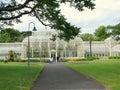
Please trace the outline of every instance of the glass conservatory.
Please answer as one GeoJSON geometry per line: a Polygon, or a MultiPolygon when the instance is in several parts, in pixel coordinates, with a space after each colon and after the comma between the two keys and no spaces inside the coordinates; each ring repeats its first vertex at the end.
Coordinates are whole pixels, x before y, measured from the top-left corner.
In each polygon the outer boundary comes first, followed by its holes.
{"type": "Polygon", "coordinates": [[[112,50],[112,55],[115,56],[120,56],[120,45],[117,45],[113,47],[112,50]]]}
{"type": "Polygon", "coordinates": [[[6,56],[10,50],[14,51],[18,57],[19,58],[21,58],[22,50],[22,46],[21,48],[22,44],[23,43],[0,43],[0,58],[4,58],[4,56],[6,56]]]}
{"type": "MultiPolygon", "coordinates": [[[[55,31],[47,30],[42,31],[41,29],[41,31],[33,32],[31,33],[33,34],[29,37],[30,41],[30,57],[33,58],[48,58],[54,55],[56,56],[60,55],[61,57],[68,58],[74,57],[78,58],[82,58],[88,56],[90,56],[90,42],[88,41],[83,41],[80,37],[76,37],[76,38],[67,42],[58,38],[54,41],[51,40],[52,36],[52,34],[56,34],[56,32],[55,31]]],[[[120,56],[120,44],[116,41],[115,41],[113,37],[110,37],[103,41],[92,41],[91,46],[91,52],[92,56],[99,57],[116,56],[120,56]]],[[[28,37],[26,37],[22,42],[18,43],[0,43],[0,58],[2,58],[7,55],[10,50],[13,50],[17,56],[17,57],[22,58],[27,58],[28,48],[28,37]]]]}
{"type": "MultiPolygon", "coordinates": [[[[33,34],[34,35],[30,36],[30,49],[31,57],[34,58],[38,58],[42,57],[41,58],[45,57],[46,58],[50,57],[54,55],[57,56],[59,55],[63,57],[84,57],[83,48],[83,42],[81,38],[76,37],[75,39],[68,42],[66,42],[63,40],[58,39],[58,38],[54,41],[50,40],[51,37],[52,39],[52,34],[56,33],[54,32],[44,31],[40,31],[38,32],[33,32],[33,34]]],[[[27,56],[28,42],[28,37],[24,39],[23,42],[23,55],[21,55],[25,58],[27,56]]]]}
{"type": "MultiPolygon", "coordinates": [[[[91,44],[91,48],[92,56],[97,57],[104,57],[109,56],[109,50],[107,46],[105,45],[104,41],[93,41],[91,44]]],[[[90,56],[90,42],[84,42],[84,52],[85,56],[90,56]]]]}

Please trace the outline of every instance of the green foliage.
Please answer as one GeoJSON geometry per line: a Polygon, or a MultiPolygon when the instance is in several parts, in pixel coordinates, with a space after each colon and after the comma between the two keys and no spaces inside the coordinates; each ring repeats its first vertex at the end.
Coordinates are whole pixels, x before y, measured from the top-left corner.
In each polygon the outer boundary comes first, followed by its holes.
{"type": "MultiPolygon", "coordinates": [[[[46,63],[51,61],[48,59],[30,59],[30,62],[46,62],[46,63]]],[[[17,60],[14,61],[17,62],[28,62],[28,60],[23,60],[25,59],[19,60],[21,59],[17,59],[17,60]]]]}
{"type": "Polygon", "coordinates": [[[107,28],[105,26],[101,26],[97,28],[94,33],[96,40],[99,41],[105,40],[106,38],[110,36],[107,31],[107,28]]]}
{"type": "Polygon", "coordinates": [[[78,59],[75,61],[92,61],[100,58],[96,57],[87,57],[85,58],[78,59]]]}
{"type": "Polygon", "coordinates": [[[32,31],[23,31],[21,32],[22,40],[29,35],[31,36],[32,35],[32,31]]]}
{"type": "Polygon", "coordinates": [[[93,60],[100,59],[97,57],[86,57],[86,59],[91,61],[93,60]]]}
{"type": "Polygon", "coordinates": [[[110,25],[106,27],[111,30],[111,35],[113,35],[114,36],[116,40],[120,40],[120,23],[113,26],[110,26],[110,25]]]}
{"type": "Polygon", "coordinates": [[[19,42],[23,41],[23,39],[29,35],[33,34],[32,33],[31,31],[23,31],[21,32],[15,29],[11,28],[4,28],[6,29],[2,29],[0,32],[0,43],[8,43],[15,42],[19,42]]]}
{"type": "Polygon", "coordinates": [[[48,59],[31,59],[30,62],[46,62],[46,63],[51,61],[48,59]]]}
{"type": "Polygon", "coordinates": [[[0,41],[1,43],[14,42],[18,42],[22,41],[23,37],[21,33],[19,31],[12,28],[5,28],[7,29],[2,29],[0,32],[0,41]]]}
{"type": "Polygon", "coordinates": [[[107,58],[112,59],[120,59],[120,56],[110,56],[107,58]]]}
{"type": "Polygon", "coordinates": [[[66,59],[62,59],[62,62],[66,62],[73,61],[71,62],[83,61],[92,61],[97,59],[98,60],[100,58],[96,57],[88,57],[84,58],[79,58],[81,59],[76,58],[78,59],[74,58],[66,59]]]}
{"type": "Polygon", "coordinates": [[[1,7],[0,8],[0,19],[1,21],[3,26],[6,25],[12,25],[12,22],[19,23],[20,21],[20,17],[27,14],[31,16],[33,16],[37,18],[43,25],[51,27],[53,29],[57,30],[59,35],[55,35],[61,39],[65,39],[63,40],[70,41],[68,40],[72,39],[80,33],[80,28],[75,26],[76,25],[71,25],[71,23],[69,23],[61,12],[60,7],[61,4],[69,4],[70,7],[74,7],[76,9],[80,11],[84,11],[86,7],[87,8],[93,10],[95,7],[94,0],[59,0],[61,1],[57,0],[25,0],[22,4],[16,0],[10,0],[8,1],[6,0],[6,3],[3,4],[3,2],[0,3],[0,6],[3,6],[1,7]]]}
{"type": "Polygon", "coordinates": [[[116,40],[120,40],[120,23],[118,24],[117,24],[113,26],[109,25],[105,27],[106,26],[99,26],[95,31],[93,35],[88,33],[82,34],[80,36],[84,41],[88,41],[89,39],[87,38],[92,37],[92,40],[95,41],[102,41],[106,39],[107,38],[112,35],[116,40]]]}
{"type": "Polygon", "coordinates": [[[86,33],[85,34],[81,34],[80,37],[81,37],[83,41],[88,41],[93,40],[94,42],[94,36],[92,34],[86,33]]]}
{"type": "Polygon", "coordinates": [[[62,62],[68,62],[70,60],[68,59],[62,59],[62,62]]]}
{"type": "Polygon", "coordinates": [[[11,49],[8,53],[8,60],[13,62],[15,57],[15,52],[12,50],[11,49]]]}

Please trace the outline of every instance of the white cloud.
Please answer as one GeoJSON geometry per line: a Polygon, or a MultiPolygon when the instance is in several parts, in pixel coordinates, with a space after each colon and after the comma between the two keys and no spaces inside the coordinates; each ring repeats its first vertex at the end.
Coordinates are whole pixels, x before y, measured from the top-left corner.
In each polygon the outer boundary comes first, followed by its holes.
{"type": "Polygon", "coordinates": [[[63,4],[61,7],[62,11],[62,12],[66,17],[67,19],[71,19],[72,20],[73,18],[73,21],[88,20],[92,20],[95,19],[99,17],[101,17],[102,14],[103,16],[103,10],[101,9],[98,10],[98,8],[93,10],[85,9],[85,11],[81,12],[80,12],[77,10],[73,8],[70,8],[67,4],[67,6],[63,4]]]}
{"type": "Polygon", "coordinates": [[[91,10],[93,11],[86,9],[85,11],[81,12],[77,11],[79,10],[75,10],[72,8],[68,8],[68,7],[64,5],[61,7],[65,10],[62,11],[68,20],[74,24],[78,26],[82,27],[82,32],[86,32],[93,33],[97,27],[99,27],[101,25],[110,25],[115,24],[119,22],[120,8],[119,9],[120,5],[120,0],[96,0],[95,3],[96,3],[96,7],[95,8],[97,9],[91,10]]]}
{"type": "Polygon", "coordinates": [[[115,10],[115,9],[119,10],[120,0],[108,0],[110,1],[106,0],[97,0],[95,1],[96,5],[97,8],[106,9],[115,10]]]}

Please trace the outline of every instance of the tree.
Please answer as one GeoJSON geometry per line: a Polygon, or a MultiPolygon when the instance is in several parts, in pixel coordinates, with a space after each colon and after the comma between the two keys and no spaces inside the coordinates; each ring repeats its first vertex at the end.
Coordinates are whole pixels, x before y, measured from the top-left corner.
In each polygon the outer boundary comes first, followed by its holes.
{"type": "Polygon", "coordinates": [[[70,24],[72,23],[67,22],[63,15],[61,14],[60,5],[60,4],[65,3],[63,4],[70,3],[68,4],[72,7],[74,7],[80,11],[84,11],[85,8],[92,9],[90,10],[94,9],[95,4],[92,2],[95,0],[21,0],[21,3],[20,0],[8,0],[10,1],[4,0],[7,2],[3,2],[3,0],[0,4],[0,16],[1,26],[7,25],[11,25],[13,21],[14,22],[18,23],[21,22],[20,19],[23,15],[28,15],[36,17],[43,25],[51,27],[53,29],[58,30],[58,34],[55,36],[60,38],[66,40],[68,40],[72,39],[76,36],[77,36],[81,29],[73,25],[70,24]]]}
{"type": "Polygon", "coordinates": [[[119,24],[112,26],[108,25],[110,26],[107,26],[108,30],[112,30],[110,31],[111,35],[113,35],[114,36],[116,40],[120,40],[120,22],[119,24]]]}
{"type": "Polygon", "coordinates": [[[15,57],[15,52],[12,50],[11,49],[8,53],[8,60],[13,62],[15,57]]]}
{"type": "Polygon", "coordinates": [[[92,34],[86,33],[79,36],[81,37],[83,41],[89,41],[89,54],[88,54],[91,58],[92,56],[92,41],[94,40],[94,36],[92,34]]]}
{"type": "Polygon", "coordinates": [[[0,42],[3,42],[1,43],[6,42],[18,42],[22,41],[23,37],[24,36],[20,33],[22,32],[19,32],[19,31],[12,28],[5,28],[7,29],[2,29],[0,32],[0,42]]]}
{"type": "Polygon", "coordinates": [[[108,34],[107,28],[105,26],[101,26],[97,28],[94,33],[96,40],[100,41],[104,40],[111,35],[108,34]]]}
{"type": "Polygon", "coordinates": [[[32,31],[22,31],[21,33],[23,37],[23,40],[26,36],[27,38],[29,34],[31,36],[32,35],[32,31]]]}
{"type": "Polygon", "coordinates": [[[83,41],[89,41],[91,37],[93,41],[94,40],[94,36],[92,34],[86,33],[85,34],[81,34],[80,37],[81,37],[83,41]]]}

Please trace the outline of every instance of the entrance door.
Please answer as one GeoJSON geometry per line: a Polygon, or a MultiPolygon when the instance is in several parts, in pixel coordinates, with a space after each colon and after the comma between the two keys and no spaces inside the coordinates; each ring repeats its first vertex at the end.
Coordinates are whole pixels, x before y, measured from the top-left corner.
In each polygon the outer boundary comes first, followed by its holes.
{"type": "Polygon", "coordinates": [[[55,50],[51,50],[50,54],[53,58],[53,56],[57,56],[56,53],[56,51],[55,50]]]}

